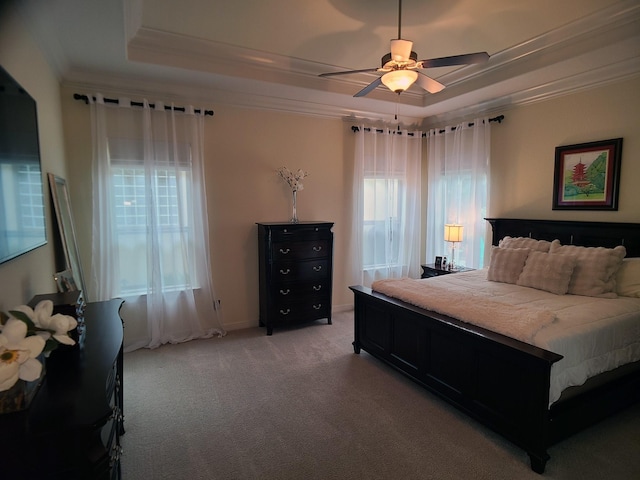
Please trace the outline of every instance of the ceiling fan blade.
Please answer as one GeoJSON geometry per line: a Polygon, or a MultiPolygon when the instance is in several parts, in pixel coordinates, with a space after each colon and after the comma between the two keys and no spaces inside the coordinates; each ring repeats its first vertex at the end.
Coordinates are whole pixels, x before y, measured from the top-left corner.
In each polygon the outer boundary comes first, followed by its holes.
{"type": "Polygon", "coordinates": [[[382,83],[381,77],[378,77],[377,79],[372,82],[363,89],[355,94],[354,97],[361,97],[366,95],[382,83]]]}
{"type": "Polygon", "coordinates": [[[452,56],[429,59],[418,61],[417,64],[422,64],[422,68],[428,68],[452,66],[459,65],[476,64],[486,62],[489,58],[488,52],[477,52],[475,53],[465,54],[452,56]]]}
{"type": "Polygon", "coordinates": [[[422,88],[430,93],[436,93],[444,89],[445,85],[429,77],[423,73],[418,71],[418,76],[416,82],[422,88]]]}
{"type": "Polygon", "coordinates": [[[355,70],[343,71],[335,72],[331,72],[319,74],[320,77],[324,77],[349,74],[360,73],[374,72],[378,71],[378,68],[369,68],[367,69],[355,70]]]}

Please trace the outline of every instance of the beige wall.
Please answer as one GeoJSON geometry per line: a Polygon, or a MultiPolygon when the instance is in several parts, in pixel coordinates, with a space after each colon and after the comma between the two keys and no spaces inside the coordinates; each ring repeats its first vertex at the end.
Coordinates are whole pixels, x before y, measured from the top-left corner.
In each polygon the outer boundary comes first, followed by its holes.
{"type": "Polygon", "coordinates": [[[490,216],[499,217],[627,222],[640,222],[640,78],[635,78],[627,81],[505,111],[505,121],[500,125],[492,126],[491,168],[492,172],[490,216]],[[552,211],[555,147],[608,139],[623,137],[619,205],[618,211],[552,211]]]}
{"type": "Polygon", "coordinates": [[[64,177],[66,173],[62,128],[62,120],[58,82],[24,27],[20,18],[4,10],[0,22],[0,65],[36,100],[37,106],[41,162],[43,175],[46,215],[46,231],[48,243],[44,246],[0,265],[0,311],[6,311],[20,304],[26,303],[36,294],[54,292],[56,288],[53,277],[55,271],[54,242],[51,219],[50,194],[46,174],[50,172],[64,177]]]}
{"type": "MultiPolygon", "coordinates": [[[[298,193],[298,215],[300,220],[334,221],[334,310],[350,308],[352,300],[348,286],[348,241],[350,209],[349,190],[346,183],[351,175],[351,154],[345,155],[345,138],[354,135],[342,120],[212,105],[199,105],[208,108],[213,107],[216,115],[205,118],[205,168],[211,244],[211,255],[214,284],[223,309],[225,328],[232,329],[258,325],[258,256],[256,222],[287,221],[291,218],[291,190],[275,173],[279,166],[306,170],[311,174],[304,180],[304,189],[298,193]]],[[[73,100],[74,89],[62,88],[62,98],[69,163],[69,184],[76,204],[74,209],[85,276],[90,276],[91,192],[90,178],[91,140],[89,109],[83,102],[73,100]]],[[[126,303],[122,313],[129,327],[127,335],[134,335],[136,318],[127,318],[126,303]]]]}

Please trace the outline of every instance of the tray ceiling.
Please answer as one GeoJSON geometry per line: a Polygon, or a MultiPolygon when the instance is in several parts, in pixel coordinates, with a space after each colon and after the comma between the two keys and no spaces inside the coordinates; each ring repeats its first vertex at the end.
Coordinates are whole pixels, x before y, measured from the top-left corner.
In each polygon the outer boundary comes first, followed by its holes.
{"type": "Polygon", "coordinates": [[[382,56],[389,51],[389,40],[397,37],[398,3],[394,0],[244,0],[231,1],[191,0],[104,0],[23,0],[19,10],[63,84],[85,89],[125,91],[133,95],[158,95],[209,102],[212,108],[221,103],[340,117],[391,118],[397,110],[407,123],[420,123],[486,112],[640,75],[640,4],[635,0],[539,0],[535,3],[528,0],[404,0],[402,16],[402,37],[412,40],[419,59],[486,50],[492,57],[486,64],[455,68],[432,68],[425,72],[448,87],[433,95],[414,86],[399,96],[380,86],[366,97],[356,98],[352,95],[376,78],[372,73],[322,78],[318,74],[332,71],[378,67],[382,56]]]}

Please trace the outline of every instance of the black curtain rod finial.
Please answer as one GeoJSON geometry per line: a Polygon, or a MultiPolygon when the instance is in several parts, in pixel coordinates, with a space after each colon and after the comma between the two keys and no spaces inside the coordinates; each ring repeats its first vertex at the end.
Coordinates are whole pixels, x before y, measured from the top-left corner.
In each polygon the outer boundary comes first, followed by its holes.
{"type": "Polygon", "coordinates": [[[72,97],[76,100],[82,100],[87,104],[89,103],[89,99],[87,95],[83,95],[76,93],[72,97]]]}
{"type": "MultiPolygon", "coordinates": [[[[89,104],[89,96],[76,93],[72,96],[76,100],[84,100],[85,104],[89,104]]],[[[171,110],[185,112],[185,107],[172,107],[165,104],[165,110],[171,110]]],[[[117,104],[119,103],[118,99],[103,98],[105,103],[113,103],[117,104]]],[[[214,116],[214,110],[203,110],[204,116],[214,116]]],[[[144,105],[142,102],[136,102],[132,101],[130,105],[141,107],[144,105]]],[[[200,114],[202,110],[199,109],[195,109],[194,112],[200,114]]],[[[148,104],[151,108],[155,108],[155,104],[148,104]]],[[[93,98],[94,102],[96,99],[94,96],[93,98]]]]}

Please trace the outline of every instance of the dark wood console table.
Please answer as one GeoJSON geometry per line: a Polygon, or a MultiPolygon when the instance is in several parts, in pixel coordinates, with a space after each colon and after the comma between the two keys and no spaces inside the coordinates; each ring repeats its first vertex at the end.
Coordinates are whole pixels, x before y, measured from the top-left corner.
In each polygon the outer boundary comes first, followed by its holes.
{"type": "Polygon", "coordinates": [[[120,437],[124,432],[122,368],[123,364],[123,327],[119,312],[123,300],[116,299],[86,304],[85,315],[86,336],[83,347],[58,347],[46,361],[46,377],[28,409],[21,412],[0,415],[0,431],[3,435],[2,474],[7,478],[36,479],[120,479],[120,437]]]}

